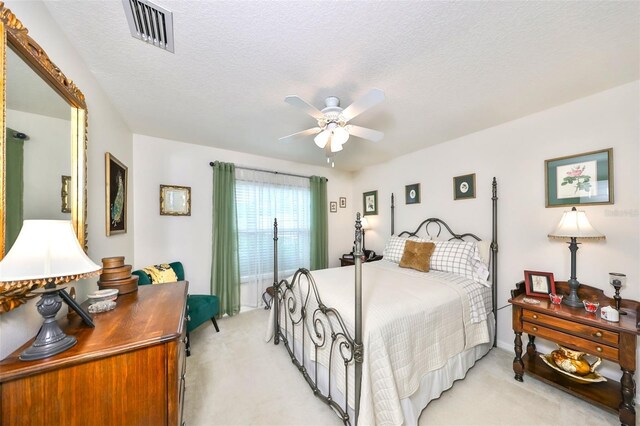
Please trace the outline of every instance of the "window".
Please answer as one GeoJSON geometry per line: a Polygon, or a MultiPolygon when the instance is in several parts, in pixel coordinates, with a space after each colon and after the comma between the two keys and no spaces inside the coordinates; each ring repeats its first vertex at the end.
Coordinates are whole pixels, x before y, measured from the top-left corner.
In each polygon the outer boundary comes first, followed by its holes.
{"type": "Polygon", "coordinates": [[[236,194],[241,292],[241,305],[256,307],[262,304],[261,295],[273,281],[273,223],[276,217],[278,221],[278,251],[279,279],[285,278],[301,267],[310,267],[310,184],[309,179],[241,169],[236,169],[236,194]]]}

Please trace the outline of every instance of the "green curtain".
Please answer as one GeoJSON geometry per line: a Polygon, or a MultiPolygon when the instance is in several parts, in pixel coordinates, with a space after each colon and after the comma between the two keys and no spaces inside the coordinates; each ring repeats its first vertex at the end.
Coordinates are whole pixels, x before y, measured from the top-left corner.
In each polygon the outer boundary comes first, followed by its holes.
{"type": "Polygon", "coordinates": [[[328,267],[328,213],[327,190],[327,178],[316,176],[311,176],[310,181],[311,209],[311,230],[310,241],[311,245],[310,252],[310,270],[324,269],[328,267]]]}
{"type": "Polygon", "coordinates": [[[235,193],[235,164],[229,163],[215,162],[213,168],[213,222],[212,245],[211,289],[213,294],[219,297],[220,307],[219,316],[226,314],[231,316],[240,313],[240,280],[238,242],[238,234],[235,193]]]}
{"type": "Polygon", "coordinates": [[[16,132],[14,130],[7,128],[6,135],[6,195],[5,249],[5,254],[9,251],[16,239],[22,227],[23,219],[23,204],[24,182],[23,178],[24,156],[24,141],[13,136],[16,132]]]}

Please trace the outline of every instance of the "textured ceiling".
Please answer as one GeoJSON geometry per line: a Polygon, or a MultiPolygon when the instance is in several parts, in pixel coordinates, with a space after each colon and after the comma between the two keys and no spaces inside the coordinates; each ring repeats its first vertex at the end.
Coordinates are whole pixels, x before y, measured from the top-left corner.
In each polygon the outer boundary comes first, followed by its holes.
{"type": "Polygon", "coordinates": [[[133,132],[313,164],[326,164],[323,152],[314,145],[311,137],[293,144],[280,144],[277,138],[314,126],[314,120],[283,102],[284,96],[295,93],[321,109],[325,96],[338,96],[344,107],[373,87],[385,90],[386,101],[355,119],[352,123],[385,132],[385,138],[377,144],[352,137],[336,158],[336,168],[353,170],[493,126],[640,78],[640,2],[430,2],[410,1],[324,2],[155,1],[174,13],[175,55],[131,38],[121,1],[59,1],[46,3],[49,11],[71,40],[133,132]]]}

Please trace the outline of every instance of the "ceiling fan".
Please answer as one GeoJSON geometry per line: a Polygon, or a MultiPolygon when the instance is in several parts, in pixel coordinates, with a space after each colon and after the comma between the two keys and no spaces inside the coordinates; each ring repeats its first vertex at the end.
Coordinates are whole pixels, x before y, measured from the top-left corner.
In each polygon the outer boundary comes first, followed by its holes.
{"type": "Polygon", "coordinates": [[[314,141],[318,147],[325,150],[328,162],[335,153],[340,151],[351,135],[376,142],[381,140],[384,136],[382,132],[359,126],[348,124],[351,120],[384,100],[384,92],[379,89],[372,89],[345,109],[341,108],[339,98],[332,96],[325,99],[325,108],[319,110],[296,95],[285,96],[285,102],[301,109],[317,121],[318,126],[280,138],[280,142],[289,142],[298,138],[316,134],[314,141]]]}

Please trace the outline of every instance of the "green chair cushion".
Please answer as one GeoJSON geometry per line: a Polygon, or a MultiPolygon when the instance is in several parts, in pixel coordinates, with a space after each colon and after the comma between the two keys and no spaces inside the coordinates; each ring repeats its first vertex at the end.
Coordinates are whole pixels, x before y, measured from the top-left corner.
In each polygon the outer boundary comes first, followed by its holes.
{"type": "Polygon", "coordinates": [[[210,320],[218,314],[219,310],[219,300],[218,296],[212,295],[191,295],[188,297],[189,315],[189,320],[187,326],[187,331],[190,332],[202,324],[210,320]]]}

